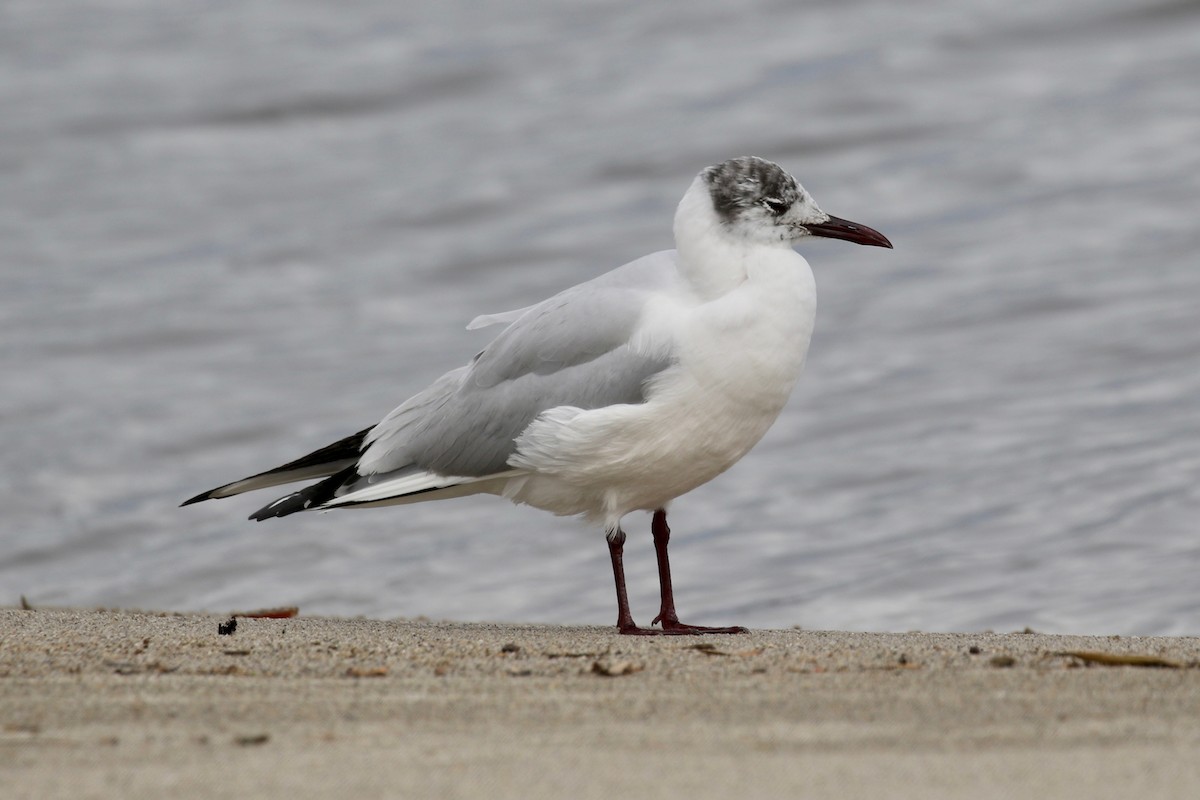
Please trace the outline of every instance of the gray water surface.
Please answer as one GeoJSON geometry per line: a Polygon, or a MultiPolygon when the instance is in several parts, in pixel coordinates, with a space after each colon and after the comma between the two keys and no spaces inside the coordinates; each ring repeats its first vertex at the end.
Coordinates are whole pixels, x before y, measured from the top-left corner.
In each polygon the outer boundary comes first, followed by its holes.
{"type": "MultiPolygon", "coordinates": [[[[473,315],[523,306],[650,251],[670,247],[673,207],[699,168],[748,153],[782,162],[830,212],[882,229],[897,246],[890,252],[822,241],[801,248],[817,272],[821,309],[808,367],[794,398],[765,440],[732,471],[674,504],[672,555],[681,614],[694,622],[880,630],[1037,630],[1129,634],[1200,634],[1200,112],[1200,5],[1189,2],[768,2],[447,4],[192,2],[7,3],[0,13],[0,540],[0,602],[219,610],[297,603],[304,613],[595,623],[616,619],[607,554],[600,531],[491,498],[247,523],[269,493],[177,509],[178,502],[206,488],[281,463],[370,424],[443,371],[466,361],[495,331],[464,332],[473,315]]],[[[648,518],[633,515],[626,558],[636,618],[647,622],[658,606],[648,518]]]]}

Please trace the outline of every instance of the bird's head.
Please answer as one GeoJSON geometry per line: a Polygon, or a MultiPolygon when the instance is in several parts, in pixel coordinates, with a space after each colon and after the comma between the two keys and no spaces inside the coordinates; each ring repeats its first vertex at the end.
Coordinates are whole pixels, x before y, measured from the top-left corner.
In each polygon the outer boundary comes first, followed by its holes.
{"type": "Polygon", "coordinates": [[[803,237],[812,236],[842,239],[859,244],[892,248],[890,241],[879,232],[866,226],[829,215],[820,209],[812,198],[796,180],[775,163],[756,157],[739,157],[705,169],[699,175],[694,189],[706,188],[712,212],[728,234],[756,243],[790,245],[803,237]]]}

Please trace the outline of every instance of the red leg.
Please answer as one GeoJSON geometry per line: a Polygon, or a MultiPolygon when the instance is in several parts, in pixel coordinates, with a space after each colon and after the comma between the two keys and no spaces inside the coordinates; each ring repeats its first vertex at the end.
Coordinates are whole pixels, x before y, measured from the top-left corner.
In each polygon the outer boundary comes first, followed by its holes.
{"type": "Polygon", "coordinates": [[[663,630],[668,632],[702,634],[706,633],[723,634],[748,633],[747,629],[741,626],[719,627],[712,627],[688,625],[679,621],[674,603],[672,582],[667,549],[670,535],[670,530],[667,524],[665,509],[660,509],[654,512],[652,520],[652,531],[657,559],[660,584],[661,600],[660,613],[650,624],[661,623],[663,630]]]}
{"type": "Polygon", "coordinates": [[[623,566],[623,545],[626,537],[622,530],[618,529],[608,535],[608,544],[612,562],[617,595],[618,609],[618,619],[617,626],[620,633],[626,635],[666,635],[684,633],[684,631],[674,631],[662,629],[637,627],[632,618],[628,601],[623,566]]]}
{"type": "Polygon", "coordinates": [[[618,529],[608,535],[608,544],[613,568],[618,604],[618,617],[617,626],[620,633],[627,635],[690,635],[710,633],[748,633],[747,629],[742,627],[711,628],[687,625],[679,622],[674,609],[669,566],[666,556],[666,547],[670,532],[666,525],[665,511],[655,512],[652,528],[658,560],[662,598],[662,608],[656,622],[662,621],[662,628],[642,628],[637,626],[632,618],[628,602],[623,565],[624,532],[618,529]]]}
{"type": "Polygon", "coordinates": [[[625,533],[619,528],[607,536],[617,595],[618,611],[618,619],[617,624],[620,634],[635,634],[644,630],[638,628],[632,618],[628,601],[623,566],[623,547],[625,539],[625,533]]]}

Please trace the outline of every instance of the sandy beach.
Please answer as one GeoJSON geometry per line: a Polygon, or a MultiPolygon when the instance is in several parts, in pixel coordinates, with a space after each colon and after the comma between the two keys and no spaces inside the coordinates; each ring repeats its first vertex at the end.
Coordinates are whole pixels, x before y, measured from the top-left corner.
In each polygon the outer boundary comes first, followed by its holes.
{"type": "Polygon", "coordinates": [[[606,628],[307,618],[240,618],[232,635],[217,633],[227,616],[113,611],[0,609],[0,765],[6,798],[177,797],[731,797],[1200,797],[1200,639],[1050,636],[1035,633],[877,634],[775,630],[730,637],[623,638],[606,628]]]}

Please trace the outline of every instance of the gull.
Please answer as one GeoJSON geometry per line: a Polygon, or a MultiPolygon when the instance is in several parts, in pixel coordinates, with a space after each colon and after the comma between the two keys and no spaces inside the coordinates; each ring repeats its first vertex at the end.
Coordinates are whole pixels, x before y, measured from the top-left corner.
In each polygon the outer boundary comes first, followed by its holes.
{"type": "Polygon", "coordinates": [[[730,468],[761,439],[782,410],[803,368],[815,321],[816,293],[811,266],[792,246],[810,235],[891,249],[890,241],[875,229],[826,214],[796,180],[776,164],[757,157],[739,157],[700,171],[684,195],[673,218],[676,249],[650,254],[526,308],[475,318],[468,329],[505,324],[498,336],[464,366],[451,370],[389,413],[381,422],[279,467],[200,493],[182,505],[305,480],[322,479],[270,503],[249,517],[259,521],[303,511],[387,506],[485,493],[604,526],[616,586],[619,633],[634,635],[745,633],[744,627],[704,627],[678,621],[668,558],[667,505],[730,468]],[[649,511],[660,580],[661,609],[648,628],[636,625],[630,612],[623,567],[624,517],[633,511],[649,511]]]}

